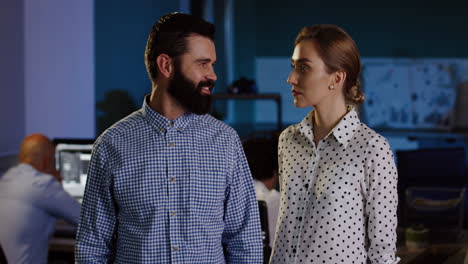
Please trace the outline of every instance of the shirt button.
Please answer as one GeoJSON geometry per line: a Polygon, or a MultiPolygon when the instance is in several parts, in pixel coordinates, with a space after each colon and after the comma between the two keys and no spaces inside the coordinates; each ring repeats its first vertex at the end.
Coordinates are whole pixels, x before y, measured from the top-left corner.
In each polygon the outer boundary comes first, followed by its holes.
{"type": "Polygon", "coordinates": [[[172,212],[171,214],[172,216],[176,216],[178,214],[176,212],[172,212]]]}
{"type": "Polygon", "coordinates": [[[182,128],[178,128],[178,131],[182,131],[184,129],[182,128]]]}
{"type": "Polygon", "coordinates": [[[169,122],[169,126],[172,127],[174,126],[174,123],[173,122],[169,122]]]}
{"type": "Polygon", "coordinates": [[[173,177],[169,180],[172,182],[176,182],[176,178],[174,177],[173,177]]]}
{"type": "Polygon", "coordinates": [[[179,247],[178,246],[174,246],[173,249],[173,251],[178,251],[179,249],[179,247]]]}
{"type": "Polygon", "coordinates": [[[170,142],[169,145],[170,147],[174,147],[175,144],[172,142],[170,142]]]}
{"type": "Polygon", "coordinates": [[[165,129],[164,128],[160,128],[161,133],[162,132],[165,132],[165,129]]]}

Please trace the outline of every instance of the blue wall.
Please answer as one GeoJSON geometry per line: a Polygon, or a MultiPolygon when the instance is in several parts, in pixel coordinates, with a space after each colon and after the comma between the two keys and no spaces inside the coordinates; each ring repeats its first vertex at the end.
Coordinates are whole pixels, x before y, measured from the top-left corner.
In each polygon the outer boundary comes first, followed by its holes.
{"type": "MultiPolygon", "coordinates": [[[[245,77],[252,79],[256,76],[255,57],[287,57],[291,56],[295,36],[303,26],[321,23],[337,24],[347,30],[356,41],[363,57],[468,57],[468,36],[464,34],[467,23],[465,17],[468,4],[459,0],[437,1],[426,1],[419,5],[410,3],[381,5],[371,1],[352,2],[339,0],[328,3],[313,1],[290,0],[286,2],[279,0],[234,0],[234,79],[245,77]]],[[[111,1],[96,1],[95,6],[96,102],[103,100],[106,93],[112,90],[119,89],[128,91],[138,107],[140,105],[143,95],[150,92],[151,84],[146,73],[143,55],[149,30],[156,19],[166,13],[178,10],[178,2],[144,0],[136,2],[125,0],[111,1]]],[[[254,122],[255,106],[249,102],[235,102],[228,108],[221,106],[221,111],[230,111],[231,122],[240,123],[254,122]]],[[[218,67],[223,63],[224,45],[222,35],[218,34],[216,43],[219,60],[216,70],[219,76],[216,92],[225,91],[227,84],[222,67],[218,67]]],[[[215,23],[220,33],[223,27],[223,16],[224,6],[215,0],[215,23]]],[[[261,91],[268,92],[268,88],[261,91]]]]}
{"type": "Polygon", "coordinates": [[[0,47],[0,119],[3,128],[0,135],[0,157],[7,155],[17,154],[17,150],[25,132],[24,74],[24,52],[23,48],[24,44],[23,2],[14,0],[0,1],[0,34],[1,38],[0,47]]]}
{"type": "Polygon", "coordinates": [[[167,13],[178,11],[179,7],[178,1],[165,1],[143,0],[136,1],[124,0],[115,0],[113,1],[95,1],[95,44],[96,76],[95,80],[96,88],[96,102],[100,101],[104,99],[106,93],[112,90],[119,89],[126,90],[134,99],[136,104],[140,107],[144,95],[151,92],[151,83],[147,74],[144,62],[144,54],[147,38],[153,24],[159,17],[167,13]]]}
{"type": "Polygon", "coordinates": [[[385,4],[372,1],[352,1],[336,0],[331,2],[290,0],[286,1],[278,0],[236,0],[236,73],[253,78],[255,76],[254,61],[255,56],[291,56],[295,37],[302,27],[315,24],[336,24],[347,30],[357,43],[363,57],[468,57],[468,33],[466,35],[468,2],[459,0],[437,1],[426,1],[418,3],[391,3],[385,4]]]}
{"type": "MultiPolygon", "coordinates": [[[[95,1],[95,26],[96,94],[96,102],[104,101],[106,93],[117,89],[127,91],[138,108],[141,104],[143,96],[151,91],[151,84],[144,63],[144,54],[147,38],[153,24],[159,17],[167,13],[178,11],[182,8],[189,8],[179,6],[179,1],[158,1],[144,0],[140,1],[119,0],[115,1],[95,1]]],[[[216,92],[222,92],[226,90],[227,84],[224,65],[225,61],[224,38],[224,21],[225,3],[221,1],[214,1],[213,10],[214,21],[209,21],[217,25],[215,40],[217,48],[217,63],[215,67],[218,77],[216,92]]],[[[97,109],[96,118],[98,123],[100,118],[104,114],[97,109]]],[[[221,103],[220,108],[225,108],[221,103]]]]}

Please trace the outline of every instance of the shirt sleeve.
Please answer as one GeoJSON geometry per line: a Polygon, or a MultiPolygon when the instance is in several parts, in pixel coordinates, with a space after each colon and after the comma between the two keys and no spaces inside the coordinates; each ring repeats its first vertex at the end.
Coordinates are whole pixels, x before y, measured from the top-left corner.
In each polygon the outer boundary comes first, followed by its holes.
{"type": "Polygon", "coordinates": [[[364,192],[366,195],[365,213],[367,218],[367,235],[369,243],[368,254],[369,263],[376,264],[389,264],[398,263],[399,259],[396,256],[396,243],[397,209],[398,200],[397,191],[397,173],[392,152],[386,139],[380,136],[378,136],[370,141],[367,149],[366,174],[366,186],[364,192]]]}
{"type": "Polygon", "coordinates": [[[75,251],[76,263],[112,263],[115,255],[115,250],[116,208],[112,193],[112,182],[109,167],[112,162],[111,157],[115,157],[110,148],[102,142],[97,142],[94,147],[89,167],[87,182],[83,199],[80,222],[77,232],[76,245],[75,251]]]}
{"type": "Polygon", "coordinates": [[[278,209],[276,212],[276,220],[274,228],[274,236],[270,238],[272,246],[273,244],[272,249],[275,245],[275,241],[279,232],[277,232],[280,225],[280,211],[282,215],[283,213],[284,215],[284,203],[282,203],[281,196],[285,189],[284,183],[283,170],[283,149],[286,141],[285,130],[280,134],[278,142],[278,180],[280,192],[278,194],[278,201],[277,199],[278,205],[278,209]],[[283,204],[283,209],[282,207],[283,204]]]}
{"type": "Polygon", "coordinates": [[[49,214],[57,218],[63,219],[72,224],[77,225],[79,220],[80,214],[80,204],[64,190],[60,183],[52,176],[50,176],[50,180],[44,185],[42,185],[44,189],[40,192],[38,192],[42,197],[35,198],[35,203],[49,214]]]}
{"type": "Polygon", "coordinates": [[[283,182],[283,147],[285,143],[286,138],[284,130],[280,135],[278,141],[278,179],[279,183],[280,191],[284,189],[283,182]]]}
{"type": "Polygon", "coordinates": [[[223,242],[226,246],[226,257],[227,263],[239,263],[251,264],[263,262],[263,254],[261,232],[258,207],[253,185],[253,180],[242,148],[238,137],[236,137],[233,150],[235,152],[231,155],[232,163],[231,172],[228,178],[228,184],[225,205],[225,217],[224,215],[225,228],[223,234],[223,242]]]}

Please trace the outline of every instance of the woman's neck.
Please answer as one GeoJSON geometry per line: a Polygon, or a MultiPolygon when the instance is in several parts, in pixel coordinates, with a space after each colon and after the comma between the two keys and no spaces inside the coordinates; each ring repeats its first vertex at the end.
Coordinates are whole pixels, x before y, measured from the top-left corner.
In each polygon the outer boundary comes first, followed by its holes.
{"type": "Polygon", "coordinates": [[[314,107],[313,116],[312,120],[313,124],[314,142],[316,146],[320,140],[322,140],[325,136],[329,134],[330,132],[339,122],[347,113],[347,108],[345,102],[341,103],[322,105],[318,105],[314,107]]]}

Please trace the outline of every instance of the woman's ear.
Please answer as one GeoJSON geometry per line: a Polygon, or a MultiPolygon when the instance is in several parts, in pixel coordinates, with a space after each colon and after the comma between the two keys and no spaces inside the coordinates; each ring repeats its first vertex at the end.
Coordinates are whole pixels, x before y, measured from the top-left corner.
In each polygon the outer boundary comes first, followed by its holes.
{"type": "Polygon", "coordinates": [[[167,78],[170,78],[174,69],[173,62],[172,58],[166,54],[161,54],[156,58],[157,62],[157,65],[159,73],[163,76],[167,78]]]}
{"type": "Polygon", "coordinates": [[[346,77],[346,72],[344,71],[337,71],[336,73],[335,71],[333,78],[334,86],[337,87],[343,87],[345,83],[346,77]]]}

